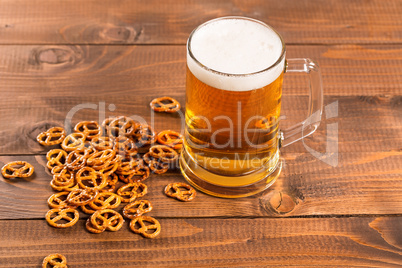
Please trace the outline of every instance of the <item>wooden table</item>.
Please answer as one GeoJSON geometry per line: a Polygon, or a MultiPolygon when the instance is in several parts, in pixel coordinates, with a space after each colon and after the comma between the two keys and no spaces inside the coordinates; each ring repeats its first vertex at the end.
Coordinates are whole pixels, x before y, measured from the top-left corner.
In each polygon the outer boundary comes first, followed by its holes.
{"type": "MultiPolygon", "coordinates": [[[[30,179],[0,179],[0,267],[40,267],[43,257],[58,251],[66,256],[70,267],[197,266],[264,266],[400,267],[402,261],[402,1],[318,0],[192,1],[188,0],[144,1],[0,0],[0,166],[12,160],[26,160],[34,165],[35,173],[30,179]],[[155,206],[150,215],[161,221],[162,233],[155,239],[146,239],[130,231],[127,223],[119,232],[106,232],[97,235],[86,232],[84,225],[87,215],[83,214],[77,225],[67,229],[56,229],[49,226],[43,218],[48,209],[46,201],[53,192],[49,184],[51,177],[45,166],[47,148],[39,145],[35,140],[37,134],[54,125],[63,125],[67,116],[71,116],[73,123],[83,120],[98,120],[102,108],[106,115],[140,115],[152,123],[157,131],[168,129],[182,130],[178,115],[158,114],[152,117],[148,104],[153,98],[168,95],[184,103],[185,97],[186,39],[193,28],[207,20],[226,15],[248,16],[267,22],[281,33],[287,44],[288,58],[307,57],[317,60],[322,69],[325,105],[337,102],[339,115],[324,120],[315,136],[281,150],[287,164],[278,180],[268,191],[252,197],[237,199],[223,199],[211,197],[200,192],[194,201],[184,203],[165,197],[163,187],[171,182],[184,181],[178,170],[161,175],[152,175],[146,182],[149,188],[148,198],[155,206]],[[306,145],[316,151],[325,152],[330,125],[338,128],[338,164],[334,167],[319,160],[306,150],[306,145]]],[[[285,75],[283,114],[287,116],[284,125],[298,122],[306,112],[308,97],[304,76],[285,75]]]]}

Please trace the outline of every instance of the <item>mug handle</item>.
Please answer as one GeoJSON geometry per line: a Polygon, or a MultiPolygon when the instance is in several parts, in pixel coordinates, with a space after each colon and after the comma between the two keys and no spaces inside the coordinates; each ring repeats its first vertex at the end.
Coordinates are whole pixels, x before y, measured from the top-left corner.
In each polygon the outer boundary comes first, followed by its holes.
{"type": "Polygon", "coordinates": [[[306,73],[309,77],[309,86],[310,90],[309,99],[308,114],[306,119],[280,132],[280,146],[285,147],[312,134],[319,127],[321,119],[323,103],[323,91],[320,67],[313,60],[306,58],[298,58],[294,59],[287,59],[286,62],[285,73],[290,73],[299,72],[306,73]]]}

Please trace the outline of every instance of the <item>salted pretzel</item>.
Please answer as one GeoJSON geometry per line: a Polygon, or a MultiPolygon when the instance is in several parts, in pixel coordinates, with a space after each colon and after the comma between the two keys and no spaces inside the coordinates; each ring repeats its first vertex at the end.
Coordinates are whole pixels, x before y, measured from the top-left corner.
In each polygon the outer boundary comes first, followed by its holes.
{"type": "Polygon", "coordinates": [[[77,185],[74,180],[72,181],[67,185],[59,185],[57,181],[54,179],[53,178],[50,182],[51,188],[57,191],[65,191],[70,192],[74,190],[79,189],[78,183],[77,185]]]}
{"type": "Polygon", "coordinates": [[[66,160],[66,164],[67,168],[71,170],[76,171],[82,168],[86,165],[88,157],[89,157],[89,150],[85,149],[87,148],[82,147],[82,148],[71,151],[67,156],[66,160]]]}
{"type": "Polygon", "coordinates": [[[69,204],[69,203],[67,200],[67,196],[68,196],[70,192],[64,191],[66,192],[62,192],[56,193],[50,196],[47,202],[49,207],[52,208],[57,208],[61,209],[69,207],[75,207],[69,204]]]}
{"type": "Polygon", "coordinates": [[[163,162],[167,163],[171,163],[177,160],[178,158],[178,153],[173,149],[165,145],[153,145],[149,150],[149,154],[153,157],[159,159],[163,162]]]}
{"type": "Polygon", "coordinates": [[[2,167],[1,172],[4,178],[16,178],[16,177],[20,178],[24,178],[28,177],[32,175],[34,171],[34,167],[32,165],[25,161],[14,161],[8,163],[2,167]]]}
{"type": "Polygon", "coordinates": [[[75,190],[71,191],[67,198],[68,203],[75,206],[82,206],[87,204],[93,201],[99,193],[99,191],[95,189],[73,189],[75,190]]]}
{"type": "Polygon", "coordinates": [[[118,231],[122,226],[124,222],[122,215],[115,211],[111,209],[105,209],[101,210],[96,210],[90,218],[91,223],[93,228],[98,229],[105,229],[111,231],[118,231]]]}
{"type": "Polygon", "coordinates": [[[94,189],[99,190],[106,186],[107,182],[106,180],[107,176],[103,174],[99,172],[98,172],[92,168],[87,166],[86,166],[82,168],[76,173],[76,180],[79,186],[83,189],[94,189]]]}
{"type": "Polygon", "coordinates": [[[151,204],[148,200],[137,200],[126,205],[123,210],[123,214],[126,218],[133,219],[138,216],[140,216],[151,211],[153,208],[151,204]]]}
{"type": "Polygon", "coordinates": [[[63,141],[66,135],[66,134],[65,130],[61,127],[52,127],[46,131],[41,133],[37,136],[37,140],[41,145],[48,146],[59,144],[63,141]]]}
{"type": "Polygon", "coordinates": [[[169,167],[169,164],[164,162],[159,159],[152,157],[150,153],[149,152],[145,154],[144,153],[143,158],[144,162],[147,163],[148,166],[151,171],[157,174],[162,174],[168,171],[169,167]]]}
{"type": "Polygon", "coordinates": [[[89,203],[85,205],[81,205],[80,207],[83,212],[87,214],[92,215],[96,210],[91,208],[89,205],[89,203]]]}
{"type": "Polygon", "coordinates": [[[61,146],[65,151],[70,152],[81,148],[85,146],[86,135],[82,133],[71,133],[70,135],[66,136],[62,143],[61,142],[61,146]]]}
{"type": "Polygon", "coordinates": [[[156,137],[157,142],[163,145],[169,146],[170,147],[176,150],[178,150],[182,148],[183,140],[183,136],[179,133],[175,131],[169,130],[165,130],[160,132],[159,132],[156,137]]]}
{"type": "Polygon", "coordinates": [[[147,179],[150,175],[150,171],[148,167],[146,166],[141,166],[141,167],[131,170],[131,172],[130,173],[118,174],[119,179],[124,182],[127,183],[141,182],[147,179]]]}
{"type": "Polygon", "coordinates": [[[107,176],[107,184],[103,189],[102,187],[101,192],[110,192],[114,193],[115,192],[117,183],[119,178],[117,174],[113,173],[112,173],[108,175],[107,176]]]}
{"type": "Polygon", "coordinates": [[[91,144],[95,149],[100,151],[108,149],[112,149],[113,147],[113,141],[109,137],[97,136],[93,138],[92,137],[91,144]]]}
{"type": "Polygon", "coordinates": [[[48,211],[45,216],[48,223],[50,225],[57,228],[65,228],[73,226],[78,220],[79,218],[79,213],[76,209],[72,208],[65,208],[63,209],[57,208],[48,211]],[[73,214],[73,217],[72,217],[68,214],[73,214]]]}
{"type": "Polygon", "coordinates": [[[161,226],[159,222],[155,218],[148,216],[138,216],[131,220],[130,225],[130,229],[134,232],[140,234],[145,237],[148,238],[154,238],[159,234],[161,230],[161,226]],[[145,222],[152,223],[150,224],[145,224],[145,222]],[[149,232],[150,230],[154,232],[149,232]]]}
{"type": "Polygon", "coordinates": [[[122,159],[122,156],[116,154],[114,157],[108,160],[105,160],[105,162],[99,161],[95,162],[98,164],[96,165],[91,165],[90,167],[97,171],[106,175],[108,175],[116,171],[120,164],[122,159]]]}
{"type": "Polygon", "coordinates": [[[47,166],[51,171],[55,166],[64,166],[66,162],[67,154],[68,156],[67,152],[61,149],[54,149],[52,150],[51,150],[47,153],[46,157],[47,161],[48,159],[47,166]]]}
{"type": "Polygon", "coordinates": [[[196,195],[196,191],[192,187],[187,184],[183,183],[171,183],[166,186],[164,191],[166,195],[170,197],[175,198],[181,201],[190,201],[194,199],[196,195]],[[184,188],[185,190],[182,189],[184,188]]]}
{"type": "Polygon", "coordinates": [[[133,170],[137,170],[144,166],[143,161],[144,160],[136,155],[134,155],[123,159],[120,164],[116,171],[116,173],[126,175],[131,174],[133,170]]]}
{"type": "Polygon", "coordinates": [[[154,173],[158,174],[162,174],[167,172],[169,168],[169,165],[165,163],[154,160],[152,162],[151,160],[148,164],[149,169],[154,173]]]}
{"type": "Polygon", "coordinates": [[[95,121],[83,121],[78,123],[77,123],[74,128],[74,131],[79,133],[83,133],[86,137],[86,139],[91,140],[95,137],[100,136],[102,133],[102,129],[100,125],[95,121]]]}
{"type": "Polygon", "coordinates": [[[114,146],[113,148],[116,153],[123,156],[129,156],[136,155],[138,151],[138,149],[134,141],[127,137],[123,137],[117,137],[114,141],[114,146]]]}
{"type": "Polygon", "coordinates": [[[134,182],[136,183],[129,183],[125,185],[124,185],[118,189],[117,194],[121,197],[121,201],[125,203],[132,202],[137,198],[143,197],[146,194],[148,190],[146,185],[145,184],[138,182],[134,182]]]}
{"type": "Polygon", "coordinates": [[[65,256],[61,254],[57,253],[49,255],[48,256],[44,258],[42,264],[42,268],[48,268],[48,264],[49,265],[54,268],[67,268],[67,260],[65,256]]]}
{"type": "Polygon", "coordinates": [[[135,140],[135,144],[139,147],[152,144],[155,142],[155,138],[156,134],[152,127],[147,124],[142,124],[138,125],[133,137],[135,140]]]}
{"type": "Polygon", "coordinates": [[[120,116],[116,118],[115,118],[109,122],[108,123],[106,128],[109,137],[114,137],[131,136],[133,135],[137,127],[138,123],[137,123],[132,119],[128,117],[124,116],[120,116]]]}
{"type": "Polygon", "coordinates": [[[105,149],[107,150],[98,151],[94,153],[90,156],[88,157],[87,162],[89,166],[102,166],[107,161],[111,160],[115,157],[116,153],[114,150],[110,149],[105,149]]]}
{"type": "Polygon", "coordinates": [[[176,100],[170,97],[162,97],[160,98],[156,98],[151,101],[150,105],[153,110],[157,112],[161,112],[172,113],[177,111],[181,109],[180,103],[176,100]]]}
{"type": "Polygon", "coordinates": [[[120,164],[119,162],[115,161],[107,161],[104,165],[100,166],[94,166],[93,168],[103,175],[108,176],[112,175],[116,171],[120,164]]]}
{"type": "MultiPolygon", "coordinates": [[[[96,228],[92,225],[91,220],[92,219],[88,218],[85,225],[87,230],[92,233],[98,234],[101,233],[106,230],[106,227],[102,227],[99,229],[96,228]]],[[[85,212],[85,213],[90,214],[92,214],[96,211],[94,211],[90,213],[85,212]]]]}
{"type": "Polygon", "coordinates": [[[53,183],[58,186],[70,186],[75,183],[75,180],[74,173],[70,171],[66,168],[62,168],[58,166],[56,166],[56,167],[52,169],[52,171],[56,169],[57,168],[61,168],[61,170],[54,174],[53,177],[53,183]]]}
{"type": "MultiPolygon", "coordinates": [[[[104,232],[106,229],[106,227],[102,225],[102,218],[99,217],[95,219],[98,224],[97,227],[94,226],[91,221],[91,217],[89,217],[86,222],[86,229],[90,232],[97,234],[104,232]]],[[[111,222],[112,226],[114,226],[119,223],[119,217],[111,222]]],[[[91,216],[97,211],[93,211],[91,216]]],[[[108,217],[108,213],[104,216],[108,217]]],[[[123,221],[124,223],[124,220],[123,221]]]]}
{"type": "Polygon", "coordinates": [[[116,194],[109,192],[100,192],[94,200],[88,204],[91,208],[95,210],[110,209],[116,208],[120,205],[121,201],[121,197],[116,194]]]}

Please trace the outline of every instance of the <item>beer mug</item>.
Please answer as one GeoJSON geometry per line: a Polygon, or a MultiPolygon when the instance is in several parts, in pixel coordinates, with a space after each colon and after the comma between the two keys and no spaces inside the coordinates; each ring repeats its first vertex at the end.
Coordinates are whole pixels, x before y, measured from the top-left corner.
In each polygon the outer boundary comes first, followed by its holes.
{"type": "Polygon", "coordinates": [[[313,133],[319,125],[321,117],[323,97],[320,70],[317,64],[309,59],[285,59],[286,50],[283,39],[273,28],[258,20],[242,17],[222,17],[207,22],[199,26],[190,34],[187,45],[186,101],[184,146],[181,153],[180,164],[181,171],[187,181],[196,188],[211,195],[230,198],[250,196],[266,189],[274,182],[281,172],[282,166],[279,149],[313,133]],[[279,129],[283,75],[290,72],[303,72],[309,75],[310,98],[307,119],[288,129],[279,129]]]}

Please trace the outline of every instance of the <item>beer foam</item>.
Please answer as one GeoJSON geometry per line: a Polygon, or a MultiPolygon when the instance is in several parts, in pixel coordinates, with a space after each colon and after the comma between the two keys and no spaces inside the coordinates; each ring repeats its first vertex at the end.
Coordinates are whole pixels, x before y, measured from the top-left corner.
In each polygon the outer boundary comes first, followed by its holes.
{"type": "Polygon", "coordinates": [[[259,72],[264,70],[275,64],[281,56],[282,50],[282,41],[276,32],[270,28],[260,23],[250,20],[235,18],[226,18],[208,22],[197,29],[193,34],[188,44],[187,57],[187,65],[191,72],[200,80],[206,84],[213,87],[225,90],[234,91],[247,91],[260,88],[273,82],[284,71],[284,56],[280,63],[263,72],[259,72]],[[194,56],[197,61],[192,58],[189,54],[189,48],[194,56]],[[241,74],[245,76],[237,76],[241,74]]]}

